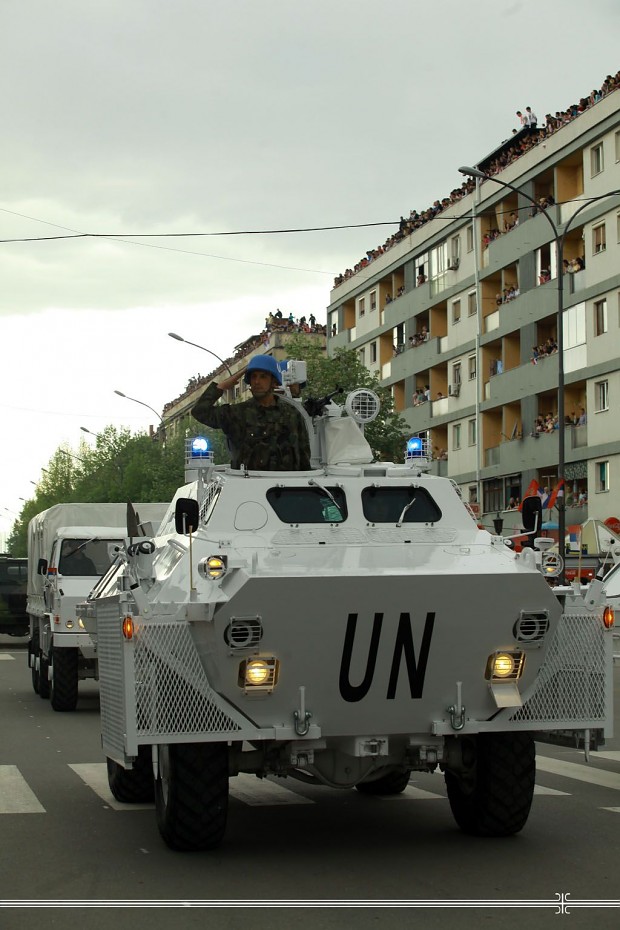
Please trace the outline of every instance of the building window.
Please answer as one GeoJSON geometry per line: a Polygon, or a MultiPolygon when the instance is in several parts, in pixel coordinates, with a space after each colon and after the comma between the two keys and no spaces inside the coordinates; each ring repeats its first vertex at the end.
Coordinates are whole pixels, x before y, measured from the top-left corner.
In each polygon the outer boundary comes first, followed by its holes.
{"type": "Polygon", "coordinates": [[[477,375],[477,359],[475,355],[473,355],[468,357],[468,378],[470,381],[476,379],[477,375]]]}
{"type": "Polygon", "coordinates": [[[470,446],[476,445],[477,436],[476,421],[477,420],[473,419],[468,422],[468,442],[470,446]]]}
{"type": "Polygon", "coordinates": [[[483,508],[484,512],[500,511],[504,509],[504,491],[502,479],[491,479],[483,482],[483,508]]]}
{"type": "Polygon", "coordinates": [[[358,354],[359,360],[362,365],[365,365],[365,347],[363,347],[358,350],[358,354]]]}
{"type": "Polygon", "coordinates": [[[601,412],[607,410],[609,405],[608,402],[608,380],[597,382],[595,382],[595,392],[596,412],[601,412]]]}
{"type": "Polygon", "coordinates": [[[375,310],[376,310],[377,302],[377,292],[373,290],[370,294],[370,310],[371,312],[375,310]]]}
{"type": "Polygon", "coordinates": [[[461,318],[461,300],[455,300],[452,305],[452,322],[455,324],[459,322],[461,318]]]}
{"type": "Polygon", "coordinates": [[[472,252],[474,248],[474,233],[473,226],[468,226],[466,229],[466,246],[467,252],[472,252]]]}
{"type": "Polygon", "coordinates": [[[363,297],[359,298],[358,305],[358,315],[361,319],[365,314],[365,298],[363,297]]]}
{"type": "Polygon", "coordinates": [[[606,231],[605,222],[594,227],[592,231],[592,238],[593,254],[597,254],[605,250],[606,246],[606,231]]]}
{"type": "Polygon", "coordinates": [[[458,451],[461,447],[461,423],[453,425],[453,449],[458,451]]]}
{"type": "Polygon", "coordinates": [[[564,350],[586,343],[586,306],[583,302],[567,309],[564,314],[564,350]]]}
{"type": "Polygon", "coordinates": [[[373,341],[370,345],[370,363],[377,363],[377,343],[373,341]]]}
{"type": "Polygon", "coordinates": [[[475,315],[477,312],[477,301],[476,292],[474,291],[468,294],[468,315],[471,316],[475,315]]]}
{"type": "Polygon", "coordinates": [[[461,363],[460,362],[453,364],[452,375],[452,383],[460,385],[461,381],[461,363]]]}
{"type": "Polygon", "coordinates": [[[607,302],[605,298],[594,303],[594,331],[596,337],[607,332],[607,302]]]}
{"type": "Polygon", "coordinates": [[[591,176],[593,177],[599,174],[603,171],[604,167],[603,145],[602,142],[591,148],[590,152],[591,158],[591,176]]]}
{"type": "Polygon", "coordinates": [[[453,236],[450,241],[450,266],[454,271],[459,267],[460,261],[460,236],[453,236]]]}
{"type": "Polygon", "coordinates": [[[596,491],[600,493],[609,491],[609,461],[601,461],[595,463],[596,477],[596,491]]]}

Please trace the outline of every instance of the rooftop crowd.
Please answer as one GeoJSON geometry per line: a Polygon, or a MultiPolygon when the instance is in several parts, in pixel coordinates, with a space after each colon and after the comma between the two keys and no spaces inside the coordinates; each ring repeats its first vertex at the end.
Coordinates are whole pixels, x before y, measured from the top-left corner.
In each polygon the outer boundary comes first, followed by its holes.
{"type": "Polygon", "coordinates": [[[296,318],[291,311],[286,317],[278,308],[274,313],[270,313],[265,321],[265,326],[261,333],[253,336],[237,346],[233,355],[225,359],[222,364],[206,375],[198,374],[190,378],[184,392],[179,396],[165,405],[163,411],[164,415],[180,401],[201,387],[205,387],[232,365],[256,351],[267,352],[271,345],[271,338],[273,333],[312,334],[326,334],[326,326],[317,322],[313,314],[296,318]]]}
{"type": "MultiPolygon", "coordinates": [[[[565,111],[556,111],[555,115],[548,113],[545,117],[545,124],[539,129],[537,118],[529,106],[524,113],[517,111],[521,128],[513,130],[513,134],[520,136],[513,145],[506,148],[484,168],[488,175],[496,174],[534,147],[559,130],[596,104],[606,96],[620,87],[620,70],[614,75],[607,75],[600,89],[594,90],[586,97],[581,98],[578,103],[571,104],[565,111]]],[[[449,196],[439,200],[435,200],[432,206],[420,213],[412,209],[408,218],[401,217],[398,230],[381,245],[368,251],[352,268],[348,268],[334,279],[335,288],[368,266],[371,262],[455,203],[475,189],[475,180],[468,177],[460,187],[452,190],[449,196]]],[[[541,205],[542,210],[549,204],[541,205]]]]}

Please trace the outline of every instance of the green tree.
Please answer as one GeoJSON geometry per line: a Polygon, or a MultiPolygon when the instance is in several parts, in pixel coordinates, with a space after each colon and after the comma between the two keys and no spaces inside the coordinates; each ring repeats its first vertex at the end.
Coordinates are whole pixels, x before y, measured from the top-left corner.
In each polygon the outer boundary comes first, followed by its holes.
{"type": "Polygon", "coordinates": [[[315,398],[326,396],[338,387],[343,388],[344,393],[334,398],[335,403],[344,404],[348,393],[358,388],[367,388],[377,394],[381,405],[379,414],[375,420],[365,426],[364,435],[377,459],[398,462],[403,461],[409,429],[405,420],[395,411],[391,391],[381,385],[377,377],[364,366],[354,350],[338,348],[332,357],[327,357],[323,348],[316,344],[309,344],[309,340],[299,337],[291,340],[287,346],[288,358],[306,361],[308,377],[307,386],[301,394],[304,399],[311,396],[315,398]]]}
{"type": "Polygon", "coordinates": [[[143,502],[168,502],[173,498],[178,488],[185,484],[185,439],[203,435],[208,439],[217,465],[230,461],[224,435],[219,431],[209,429],[188,416],[174,436],[168,436],[165,441],[142,433],[131,434],[129,430],[107,426],[98,434],[94,447],[83,441],[76,451],[62,446],[57,449],[43,472],[32,499],[26,502],[12,528],[7,543],[8,550],[16,556],[26,556],[28,523],[38,513],[58,503],[75,502],[130,502],[137,505],[143,502]]]}

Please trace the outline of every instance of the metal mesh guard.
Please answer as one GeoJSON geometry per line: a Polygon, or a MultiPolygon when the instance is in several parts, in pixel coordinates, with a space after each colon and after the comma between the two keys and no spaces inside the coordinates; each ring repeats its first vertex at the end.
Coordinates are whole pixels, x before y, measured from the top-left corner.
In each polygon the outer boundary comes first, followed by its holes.
{"type": "Polygon", "coordinates": [[[221,708],[219,697],[210,686],[187,625],[174,623],[136,624],[134,655],[136,690],[136,720],[138,737],[150,736],[162,734],[239,732],[240,726],[221,708]]]}
{"type": "Polygon", "coordinates": [[[536,722],[605,721],[605,671],[606,665],[604,629],[601,623],[592,615],[565,614],[553,640],[539,674],[534,693],[509,720],[536,722]]]}

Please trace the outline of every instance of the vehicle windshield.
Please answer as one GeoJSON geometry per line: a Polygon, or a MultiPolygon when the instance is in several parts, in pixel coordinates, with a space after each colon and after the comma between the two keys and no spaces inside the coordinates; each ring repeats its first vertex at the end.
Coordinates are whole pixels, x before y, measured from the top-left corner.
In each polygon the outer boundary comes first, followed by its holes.
{"type": "Polygon", "coordinates": [[[116,552],[124,546],[124,542],[121,538],[115,540],[94,538],[89,540],[68,538],[63,540],[59,565],[58,569],[61,574],[67,576],[100,576],[106,572],[116,555],[116,552]]]}
{"type": "Polygon", "coordinates": [[[267,500],[281,521],[289,524],[306,523],[340,523],[345,521],[347,517],[346,497],[342,489],[334,486],[322,488],[316,485],[308,488],[300,487],[270,488],[267,492],[267,500]]]}
{"type": "Polygon", "coordinates": [[[393,487],[373,487],[365,488],[362,492],[362,507],[365,518],[372,523],[429,523],[436,522],[441,519],[441,511],[429,493],[424,488],[415,488],[411,486],[393,487]]]}

